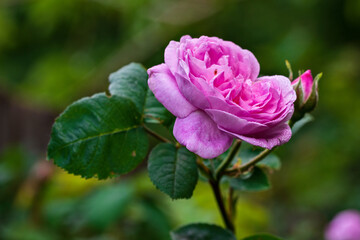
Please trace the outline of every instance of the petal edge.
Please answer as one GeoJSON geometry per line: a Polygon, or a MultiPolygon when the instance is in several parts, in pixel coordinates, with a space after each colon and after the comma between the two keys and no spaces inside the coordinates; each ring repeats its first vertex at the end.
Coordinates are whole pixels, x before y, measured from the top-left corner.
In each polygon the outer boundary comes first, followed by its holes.
{"type": "Polygon", "coordinates": [[[223,153],[231,146],[233,138],[228,134],[220,130],[216,124],[207,114],[200,110],[191,113],[187,118],[178,118],[176,119],[173,132],[176,139],[190,151],[195,153],[204,158],[214,158],[218,156],[223,153]]]}
{"type": "Polygon", "coordinates": [[[196,108],[186,100],[180,92],[176,82],[175,78],[170,71],[166,64],[161,64],[148,69],[149,78],[148,83],[149,87],[154,94],[158,101],[164,105],[173,115],[183,118],[187,116],[192,112],[196,110],[196,108]]]}

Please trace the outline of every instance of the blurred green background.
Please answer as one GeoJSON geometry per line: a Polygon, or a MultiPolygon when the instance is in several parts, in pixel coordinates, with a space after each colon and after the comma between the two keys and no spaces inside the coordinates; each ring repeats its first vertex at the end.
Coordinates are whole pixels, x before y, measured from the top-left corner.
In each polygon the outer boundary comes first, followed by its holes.
{"type": "Polygon", "coordinates": [[[168,231],[183,224],[197,221],[222,223],[209,187],[200,181],[191,200],[172,201],[153,186],[148,178],[144,164],[134,172],[123,177],[105,181],[87,180],[68,174],[45,160],[46,147],[54,118],[72,101],[107,89],[107,75],[131,61],[140,62],[149,67],[163,62],[163,51],[170,40],[179,40],[182,35],[189,34],[194,38],[203,35],[216,36],[231,41],[253,52],[259,61],[262,75],[277,74],[288,75],[284,62],[288,58],[296,72],[300,69],[311,69],[314,74],[324,72],[320,85],[320,103],[314,113],[315,119],[294,136],[289,143],[277,150],[283,164],[281,171],[272,174],[272,190],[259,193],[245,193],[240,196],[236,225],[239,237],[256,232],[270,232],[290,240],[322,239],[325,226],[338,211],[349,208],[360,209],[360,7],[360,0],[66,0],[0,0],[0,239],[91,239],[95,240],[130,239],[147,239],[162,240],[169,239],[168,231]]]}

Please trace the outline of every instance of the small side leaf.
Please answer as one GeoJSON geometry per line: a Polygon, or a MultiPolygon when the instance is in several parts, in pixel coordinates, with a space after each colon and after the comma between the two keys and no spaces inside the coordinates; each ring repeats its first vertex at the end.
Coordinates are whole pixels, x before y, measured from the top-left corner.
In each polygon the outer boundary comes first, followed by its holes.
{"type": "Polygon", "coordinates": [[[262,169],[256,166],[250,176],[241,176],[237,178],[232,178],[229,180],[230,184],[230,186],[237,190],[246,191],[259,191],[266,190],[270,188],[270,184],[266,175],[262,169]]]}
{"type": "Polygon", "coordinates": [[[157,188],[168,195],[173,199],[190,198],[196,185],[198,178],[198,172],[196,162],[196,156],[183,147],[177,149],[174,145],[167,143],[163,143],[156,146],[151,153],[148,160],[148,167],[149,175],[151,180],[157,188]]]}
{"type": "Polygon", "coordinates": [[[71,104],[56,120],[52,128],[51,139],[48,148],[48,158],[54,159],[54,163],[71,173],[87,178],[96,176],[100,179],[104,179],[114,174],[124,174],[134,169],[146,156],[148,149],[148,139],[146,133],[141,125],[141,115],[137,112],[133,102],[123,97],[115,96],[108,97],[104,93],[84,98],[71,104]]]}
{"type": "Polygon", "coordinates": [[[122,96],[123,97],[131,100],[135,105],[140,115],[141,113],[145,123],[154,123],[161,124],[168,127],[174,122],[175,118],[155,97],[149,88],[147,83],[148,77],[146,70],[141,64],[135,63],[130,63],[110,75],[109,78],[110,83],[109,90],[112,95],[122,96]]]}
{"type": "Polygon", "coordinates": [[[281,162],[279,158],[279,157],[274,154],[271,154],[269,155],[258,163],[255,165],[262,167],[268,168],[276,170],[280,170],[281,166],[281,162]]]}
{"type": "Polygon", "coordinates": [[[244,240],[283,240],[283,239],[273,236],[269,234],[259,234],[251,236],[241,239],[244,240]]]}
{"type": "Polygon", "coordinates": [[[110,83],[109,88],[111,95],[115,95],[123,97],[131,100],[135,105],[138,112],[142,114],[144,110],[146,96],[148,89],[147,81],[148,77],[146,70],[141,64],[135,63],[131,63],[121,68],[117,71],[109,75],[109,79],[110,83]]]}
{"type": "Polygon", "coordinates": [[[236,240],[236,238],[231,232],[216,225],[200,223],[196,224],[192,224],[184,226],[176,230],[171,232],[171,239],[174,240],[236,240]]]}
{"type": "Polygon", "coordinates": [[[295,123],[291,130],[292,130],[292,134],[295,134],[297,132],[304,126],[308,123],[314,120],[314,118],[311,114],[307,113],[306,113],[303,118],[302,117],[299,121],[295,122],[295,123]]]}

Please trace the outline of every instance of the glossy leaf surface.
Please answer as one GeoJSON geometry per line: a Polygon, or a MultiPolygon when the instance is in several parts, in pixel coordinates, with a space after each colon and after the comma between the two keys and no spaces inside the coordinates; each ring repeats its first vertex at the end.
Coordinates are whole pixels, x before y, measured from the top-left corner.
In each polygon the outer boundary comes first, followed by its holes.
{"type": "Polygon", "coordinates": [[[87,178],[96,176],[100,179],[104,179],[113,174],[121,174],[126,173],[132,170],[145,158],[148,148],[148,141],[147,136],[141,124],[141,115],[137,112],[133,103],[124,97],[114,96],[109,97],[104,94],[97,94],[93,96],[84,98],[70,105],[57,119],[52,129],[51,140],[48,147],[48,158],[54,159],[54,163],[71,173],[87,178]]]}
{"type": "Polygon", "coordinates": [[[234,189],[244,191],[259,191],[266,190],[270,188],[270,184],[268,180],[267,176],[261,168],[257,167],[256,166],[250,175],[251,176],[240,176],[236,178],[232,178],[229,180],[230,184],[234,189]]]}
{"type": "Polygon", "coordinates": [[[149,175],[151,180],[157,188],[168,195],[173,199],[190,198],[196,185],[198,178],[198,172],[196,162],[196,156],[183,147],[177,149],[174,145],[167,143],[163,143],[156,146],[152,151],[149,157],[148,166],[149,175]]]}

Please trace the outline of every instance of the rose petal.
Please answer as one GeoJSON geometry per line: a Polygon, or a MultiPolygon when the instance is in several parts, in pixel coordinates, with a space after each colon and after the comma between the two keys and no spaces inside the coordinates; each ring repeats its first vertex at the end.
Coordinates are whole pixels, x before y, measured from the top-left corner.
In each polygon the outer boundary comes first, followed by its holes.
{"type": "Polygon", "coordinates": [[[360,214],[357,210],[353,210],[349,209],[341,212],[337,214],[333,220],[330,223],[326,229],[325,234],[325,239],[328,240],[356,240],[360,239],[360,214]]]}
{"type": "Polygon", "coordinates": [[[292,84],[293,86],[297,84],[300,80],[301,77],[301,82],[303,90],[304,95],[303,98],[304,103],[310,95],[311,95],[313,83],[314,80],[311,73],[311,70],[307,70],[299,77],[292,82],[292,84]]]}
{"type": "Polygon", "coordinates": [[[181,37],[180,42],[181,43],[186,43],[188,39],[189,40],[193,40],[192,39],[190,35],[185,35],[181,37]]]}
{"type": "Polygon", "coordinates": [[[269,130],[263,133],[259,133],[255,135],[250,136],[235,134],[224,129],[220,127],[218,128],[234,136],[235,137],[247,142],[253,145],[269,149],[271,149],[276,146],[281,145],[289,141],[291,137],[292,133],[290,128],[288,124],[283,124],[269,130]]]}
{"type": "Polygon", "coordinates": [[[283,99],[283,104],[289,103],[290,102],[294,102],[296,99],[296,93],[293,89],[290,81],[287,77],[279,75],[276,75],[272,76],[264,76],[257,79],[257,81],[266,81],[271,82],[271,83],[273,87],[278,89],[281,94],[281,96],[283,99]]]}
{"type": "MultiPolygon", "coordinates": [[[[197,77],[193,76],[190,72],[190,80],[193,84],[199,91],[203,93],[204,96],[215,96],[222,97],[221,93],[218,90],[218,89],[213,88],[209,85],[208,85],[204,79],[197,77]]],[[[208,104],[209,103],[206,103],[206,107],[208,104]]],[[[206,98],[207,99],[206,102],[208,102],[208,99],[206,98]]]]}
{"type": "Polygon", "coordinates": [[[260,66],[256,58],[253,53],[245,49],[243,49],[237,45],[232,42],[228,41],[224,41],[224,45],[228,48],[223,48],[224,50],[224,54],[226,54],[230,56],[229,63],[231,66],[238,66],[237,69],[233,69],[235,75],[240,74],[245,78],[243,79],[249,79],[254,80],[258,77],[260,70],[260,66]]]}
{"type": "Polygon", "coordinates": [[[187,116],[192,112],[196,110],[196,108],[188,102],[180,92],[177,85],[174,77],[171,73],[168,67],[164,64],[160,64],[149,69],[148,70],[149,77],[148,82],[149,87],[154,94],[158,101],[162,103],[173,115],[183,118],[187,116]]]}
{"type": "Polygon", "coordinates": [[[188,78],[189,77],[184,77],[184,75],[185,71],[180,74],[176,73],[175,75],[176,81],[180,91],[187,100],[189,102],[193,105],[197,107],[197,108],[204,109],[209,107],[209,103],[204,93],[195,86],[188,78]]]}
{"type": "Polygon", "coordinates": [[[232,144],[232,137],[225,133],[219,130],[215,122],[206,114],[202,111],[199,110],[192,113],[186,118],[178,118],[176,119],[173,132],[176,139],[190,151],[195,153],[204,158],[214,158],[225,152],[232,144]]]}
{"type": "Polygon", "coordinates": [[[243,63],[244,61],[244,67],[246,66],[248,70],[248,72],[247,73],[243,72],[242,75],[248,79],[254,80],[258,77],[260,70],[260,66],[256,58],[253,54],[253,53],[247,50],[243,49],[242,51],[244,52],[242,54],[244,57],[243,63]]]}
{"type": "Polygon", "coordinates": [[[205,111],[211,116],[215,123],[223,129],[225,129],[230,132],[241,135],[246,134],[255,134],[259,132],[261,132],[268,129],[268,127],[267,126],[260,123],[247,121],[243,118],[240,118],[230,113],[219,110],[213,109],[206,109],[205,111]]]}
{"type": "Polygon", "coordinates": [[[262,113],[258,113],[254,114],[244,109],[240,106],[226,99],[222,99],[218,97],[209,96],[208,99],[211,105],[211,108],[230,113],[236,116],[244,119],[251,122],[257,122],[263,124],[273,120],[274,116],[277,116],[273,114],[262,113]]]}
{"type": "Polygon", "coordinates": [[[216,109],[221,110],[232,113],[233,114],[239,116],[245,117],[249,117],[250,116],[248,111],[247,111],[240,106],[234,103],[230,100],[226,99],[223,97],[221,97],[209,96],[208,99],[212,109],[216,109]]]}
{"type": "Polygon", "coordinates": [[[306,101],[309,97],[310,96],[312,91],[313,81],[314,81],[310,70],[308,70],[300,76],[302,81],[301,81],[304,91],[304,101],[306,101]]]}
{"type": "Polygon", "coordinates": [[[173,75],[176,72],[179,58],[177,53],[180,43],[175,41],[170,41],[170,42],[166,48],[165,50],[164,57],[165,63],[169,68],[173,75]]]}
{"type": "Polygon", "coordinates": [[[267,122],[266,125],[271,126],[273,126],[278,124],[281,122],[285,123],[286,122],[291,119],[292,116],[294,112],[294,106],[292,103],[291,105],[289,104],[283,109],[275,115],[273,116],[273,120],[267,122]]]}

